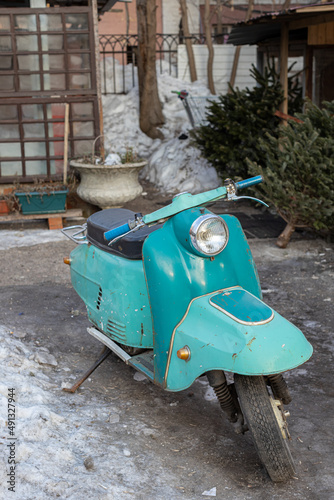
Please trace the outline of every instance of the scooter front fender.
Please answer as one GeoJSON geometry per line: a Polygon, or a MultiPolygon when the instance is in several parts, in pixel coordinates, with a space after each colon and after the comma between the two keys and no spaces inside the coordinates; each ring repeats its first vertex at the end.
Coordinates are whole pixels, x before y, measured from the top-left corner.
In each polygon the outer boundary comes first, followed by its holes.
{"type": "Polygon", "coordinates": [[[164,380],[164,385],[167,390],[174,391],[182,390],[190,386],[197,377],[210,370],[222,370],[245,375],[266,375],[284,372],[302,364],[312,356],[312,347],[301,331],[257,298],[240,287],[233,287],[196,298],[191,301],[183,318],[174,330],[171,340],[164,380]],[[188,360],[179,359],[177,352],[186,346],[191,354],[188,360]],[[229,306],[220,299],[232,294],[229,306]]]}

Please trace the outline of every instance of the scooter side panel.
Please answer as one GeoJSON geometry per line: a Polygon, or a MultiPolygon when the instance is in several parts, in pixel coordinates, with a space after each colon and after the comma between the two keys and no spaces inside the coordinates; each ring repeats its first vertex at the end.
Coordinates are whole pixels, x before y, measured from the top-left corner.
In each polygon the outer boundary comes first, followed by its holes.
{"type": "Polygon", "coordinates": [[[235,320],[211,304],[210,300],[214,294],[210,294],[196,299],[191,303],[186,315],[172,335],[170,355],[167,366],[165,388],[171,391],[183,390],[191,385],[197,377],[210,370],[223,370],[246,375],[266,375],[283,372],[295,368],[309,359],[312,353],[312,347],[305,338],[301,331],[273,310],[273,318],[263,322],[243,324],[235,320]],[[190,357],[187,361],[177,358],[177,351],[185,346],[190,349],[190,357]]]}
{"type": "Polygon", "coordinates": [[[71,252],[71,277],[74,288],[86,305],[89,319],[94,325],[114,341],[135,347],[152,348],[153,344],[152,321],[150,307],[144,275],[142,261],[134,261],[110,254],[90,245],[80,245],[71,252]]]}
{"type": "MultiPolygon", "coordinates": [[[[154,326],[155,378],[156,383],[163,385],[170,341],[173,330],[183,317],[191,300],[206,293],[228,287],[239,285],[256,296],[261,297],[260,285],[254,262],[246,239],[239,222],[235,217],[228,215],[221,216],[227,224],[229,231],[229,240],[225,249],[213,259],[196,255],[188,250],[180,241],[175,234],[175,227],[190,227],[192,222],[204,212],[197,208],[179,214],[167,221],[163,227],[150,235],[146,240],[143,247],[144,266],[149,294],[154,326]]],[[[206,209],[204,213],[210,213],[206,209]]]]}

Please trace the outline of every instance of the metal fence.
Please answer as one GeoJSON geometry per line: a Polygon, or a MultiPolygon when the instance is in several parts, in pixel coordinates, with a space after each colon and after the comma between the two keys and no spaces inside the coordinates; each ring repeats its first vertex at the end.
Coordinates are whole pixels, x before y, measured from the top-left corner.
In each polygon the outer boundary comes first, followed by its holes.
{"type": "MultiPolygon", "coordinates": [[[[137,78],[137,72],[136,68],[137,64],[138,35],[100,35],[101,70],[102,74],[101,80],[102,92],[104,95],[111,94],[120,94],[127,93],[136,84],[137,78]]],[[[184,43],[184,36],[177,34],[156,34],[156,57],[160,74],[166,71],[171,75],[177,77],[177,61],[178,45],[184,43]]],[[[205,44],[205,37],[201,34],[191,36],[192,44],[205,44]]]]}

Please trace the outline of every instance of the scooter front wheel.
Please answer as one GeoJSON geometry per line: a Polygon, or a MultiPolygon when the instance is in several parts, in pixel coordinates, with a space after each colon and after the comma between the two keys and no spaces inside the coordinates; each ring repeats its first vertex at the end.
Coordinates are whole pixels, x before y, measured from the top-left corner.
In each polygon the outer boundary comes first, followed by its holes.
{"type": "Polygon", "coordinates": [[[295,469],[294,464],[287,441],[289,436],[284,416],[274,400],[268,392],[263,376],[244,376],[236,374],[234,378],[235,386],[239,400],[241,409],[252,435],[257,452],[271,479],[275,482],[282,482],[287,480],[295,474],[295,469]]]}

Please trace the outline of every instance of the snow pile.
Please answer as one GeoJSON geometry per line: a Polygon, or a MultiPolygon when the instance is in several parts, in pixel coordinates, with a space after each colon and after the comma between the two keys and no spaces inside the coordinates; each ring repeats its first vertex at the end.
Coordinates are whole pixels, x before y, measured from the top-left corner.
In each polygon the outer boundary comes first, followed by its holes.
{"type": "MultiPolygon", "coordinates": [[[[156,436],[157,432],[138,420],[129,418],[124,423],[124,413],[120,408],[94,396],[89,401],[79,394],[67,394],[61,391],[65,379],[75,379],[74,375],[67,375],[71,370],[45,348],[36,346],[33,342],[23,342],[14,336],[10,329],[0,325],[0,484],[0,498],[16,498],[22,500],[43,500],[47,498],[58,498],[76,500],[84,498],[96,498],[103,500],[114,498],[135,498],[135,492],[146,488],[150,481],[149,473],[140,466],[132,449],[132,442],[140,435],[156,436]],[[124,440],[115,433],[115,426],[130,428],[127,434],[127,448],[124,447],[124,440]],[[8,402],[15,406],[15,426],[8,425],[8,402]],[[13,396],[14,402],[8,400],[8,392],[11,388],[15,389],[13,396]],[[10,471],[15,479],[15,486],[10,486],[10,471]],[[8,491],[8,487],[14,487],[15,491],[8,491]]],[[[171,496],[171,489],[166,487],[166,496],[171,496]]],[[[168,484],[173,484],[173,478],[168,478],[168,484]]]]}
{"type": "MultiPolygon", "coordinates": [[[[194,193],[217,187],[220,183],[216,171],[205,159],[200,157],[200,151],[192,145],[190,139],[178,140],[181,134],[188,135],[191,126],[181,101],[172,91],[178,91],[186,89],[193,96],[210,96],[210,92],[202,82],[198,81],[191,84],[178,79],[168,74],[168,64],[164,61],[165,71],[162,75],[158,71],[158,83],[159,95],[163,108],[165,123],[161,129],[164,139],[153,140],[144,134],[139,127],[139,101],[138,86],[133,87],[127,95],[109,95],[103,97],[103,104],[105,143],[107,153],[112,152],[124,154],[127,148],[132,148],[140,157],[148,159],[148,166],[142,171],[142,176],[154,184],[163,192],[189,191],[194,193]]],[[[128,69],[127,69],[126,78],[132,77],[128,69]]],[[[116,66],[116,75],[120,70],[120,66],[116,66]]]]}

